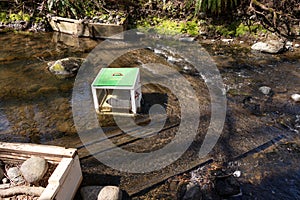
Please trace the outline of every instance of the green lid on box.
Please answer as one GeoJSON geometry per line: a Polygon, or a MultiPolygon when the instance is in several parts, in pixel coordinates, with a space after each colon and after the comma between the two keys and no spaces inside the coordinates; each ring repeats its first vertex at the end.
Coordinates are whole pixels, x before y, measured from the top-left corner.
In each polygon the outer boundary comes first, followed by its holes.
{"type": "Polygon", "coordinates": [[[93,83],[93,86],[133,86],[137,78],[138,72],[139,72],[139,68],[102,68],[100,72],[97,76],[93,83]]]}

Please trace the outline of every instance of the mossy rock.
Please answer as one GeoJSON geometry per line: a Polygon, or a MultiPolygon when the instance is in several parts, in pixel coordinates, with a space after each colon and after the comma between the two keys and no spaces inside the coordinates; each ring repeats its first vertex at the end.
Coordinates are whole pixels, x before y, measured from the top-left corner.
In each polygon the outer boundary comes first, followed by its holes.
{"type": "Polygon", "coordinates": [[[53,62],[53,61],[48,63],[48,68],[50,72],[56,75],[60,78],[63,78],[75,76],[81,65],[84,61],[86,59],[71,57],[67,58],[66,58],[58,60],[53,62]]]}

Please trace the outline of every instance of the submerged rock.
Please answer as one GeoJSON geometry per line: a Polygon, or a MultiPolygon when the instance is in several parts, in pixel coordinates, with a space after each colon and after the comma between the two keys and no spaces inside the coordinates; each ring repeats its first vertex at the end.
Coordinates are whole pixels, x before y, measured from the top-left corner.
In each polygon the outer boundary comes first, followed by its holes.
{"type": "Polygon", "coordinates": [[[284,43],[276,40],[270,40],[266,42],[258,42],[252,45],[251,48],[253,50],[259,51],[262,52],[274,54],[282,52],[284,49],[284,43]]]}
{"type": "Polygon", "coordinates": [[[82,58],[70,57],[69,58],[59,59],[61,60],[53,61],[48,63],[48,67],[49,71],[61,78],[72,77],[76,75],[81,65],[81,64],[86,60],[82,58]]]}
{"type": "Polygon", "coordinates": [[[266,86],[263,86],[259,88],[259,91],[266,95],[267,95],[271,92],[271,88],[266,86]]]}
{"type": "Polygon", "coordinates": [[[47,162],[44,158],[38,157],[32,157],[28,159],[21,165],[21,166],[20,170],[26,181],[27,181],[30,183],[32,183],[41,180],[47,171],[48,170],[48,166],[47,162]]]}
{"type": "Polygon", "coordinates": [[[179,41],[186,42],[192,42],[196,40],[196,38],[194,37],[181,37],[180,36],[179,41]]]}

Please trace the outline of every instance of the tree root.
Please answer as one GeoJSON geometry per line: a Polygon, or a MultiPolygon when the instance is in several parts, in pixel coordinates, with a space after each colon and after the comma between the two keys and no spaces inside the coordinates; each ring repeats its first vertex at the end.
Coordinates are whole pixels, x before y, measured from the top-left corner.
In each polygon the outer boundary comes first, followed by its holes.
{"type": "Polygon", "coordinates": [[[0,192],[0,197],[7,197],[17,195],[24,194],[32,196],[36,196],[39,197],[41,195],[45,188],[41,187],[37,187],[21,186],[16,186],[6,189],[1,189],[0,192]]]}
{"type": "Polygon", "coordinates": [[[261,18],[262,25],[268,30],[272,32],[275,32],[282,36],[286,38],[298,38],[300,37],[299,33],[293,31],[293,23],[299,23],[300,20],[297,17],[296,13],[293,12],[292,8],[287,9],[286,10],[284,6],[280,7],[273,8],[260,2],[259,0],[251,0],[249,5],[248,10],[251,14],[252,11],[254,13],[261,18]]]}

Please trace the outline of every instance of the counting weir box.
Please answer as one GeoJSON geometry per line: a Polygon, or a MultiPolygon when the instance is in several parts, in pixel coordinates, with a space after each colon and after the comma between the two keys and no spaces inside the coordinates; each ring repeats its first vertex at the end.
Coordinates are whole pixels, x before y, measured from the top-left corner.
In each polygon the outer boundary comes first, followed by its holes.
{"type": "Polygon", "coordinates": [[[137,110],[140,106],[141,96],[141,92],[140,73],[139,68],[102,68],[91,85],[94,104],[95,109],[97,113],[109,114],[113,112],[122,114],[123,113],[128,113],[130,110],[133,114],[137,114],[137,110]]]}

